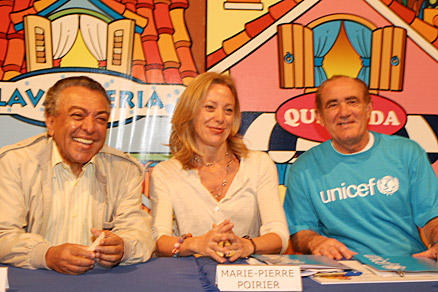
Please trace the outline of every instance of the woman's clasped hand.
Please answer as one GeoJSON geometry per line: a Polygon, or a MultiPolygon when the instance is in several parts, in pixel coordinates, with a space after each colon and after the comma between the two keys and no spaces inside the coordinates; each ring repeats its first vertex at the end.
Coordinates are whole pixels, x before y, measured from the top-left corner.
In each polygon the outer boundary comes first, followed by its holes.
{"type": "Polygon", "coordinates": [[[238,133],[241,121],[240,107],[235,86],[229,75],[208,72],[199,75],[190,83],[177,102],[172,121],[172,130],[169,143],[172,155],[171,159],[157,164],[152,171],[150,185],[153,236],[156,240],[156,253],[160,256],[170,256],[174,257],[196,255],[208,256],[221,263],[247,257],[255,253],[280,253],[286,249],[289,237],[285,216],[280,201],[277,172],[274,164],[266,153],[249,150],[238,133]]]}

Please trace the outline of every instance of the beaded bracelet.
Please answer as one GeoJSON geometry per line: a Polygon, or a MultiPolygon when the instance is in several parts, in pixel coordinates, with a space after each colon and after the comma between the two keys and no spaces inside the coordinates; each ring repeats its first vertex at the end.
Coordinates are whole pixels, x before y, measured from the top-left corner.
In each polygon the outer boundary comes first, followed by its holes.
{"type": "Polygon", "coordinates": [[[172,250],[172,257],[179,257],[180,249],[181,246],[185,239],[192,237],[192,234],[190,233],[186,234],[184,234],[180,237],[178,237],[177,241],[174,245],[174,248],[172,250]]]}

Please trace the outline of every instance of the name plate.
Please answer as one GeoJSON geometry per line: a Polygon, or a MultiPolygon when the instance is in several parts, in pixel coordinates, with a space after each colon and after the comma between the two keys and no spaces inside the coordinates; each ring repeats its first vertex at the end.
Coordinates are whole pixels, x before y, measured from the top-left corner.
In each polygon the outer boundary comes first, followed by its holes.
{"type": "Polygon", "coordinates": [[[5,289],[9,289],[7,274],[8,268],[6,267],[0,267],[0,292],[3,292],[7,290],[5,289]]]}
{"type": "Polygon", "coordinates": [[[216,272],[216,282],[219,290],[222,291],[302,291],[302,280],[300,274],[300,270],[299,266],[289,265],[282,266],[278,265],[273,266],[269,265],[217,265],[216,272]]]}

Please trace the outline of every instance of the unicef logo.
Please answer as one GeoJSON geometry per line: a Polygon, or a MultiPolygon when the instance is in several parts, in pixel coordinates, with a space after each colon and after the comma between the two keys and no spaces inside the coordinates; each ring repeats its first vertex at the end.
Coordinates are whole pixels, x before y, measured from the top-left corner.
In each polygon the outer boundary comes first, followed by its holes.
{"type": "Polygon", "coordinates": [[[382,194],[391,195],[396,192],[399,188],[399,182],[398,178],[389,176],[386,176],[381,179],[377,181],[377,187],[378,189],[382,194]]]}

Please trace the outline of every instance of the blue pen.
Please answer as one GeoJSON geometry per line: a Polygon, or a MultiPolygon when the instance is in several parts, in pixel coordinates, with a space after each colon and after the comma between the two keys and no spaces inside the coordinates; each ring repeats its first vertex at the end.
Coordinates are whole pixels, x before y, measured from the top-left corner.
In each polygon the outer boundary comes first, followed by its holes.
{"type": "Polygon", "coordinates": [[[323,273],[325,272],[320,273],[316,273],[315,276],[324,277],[340,277],[345,276],[343,277],[354,276],[358,276],[362,275],[362,272],[354,270],[350,270],[352,271],[342,272],[331,272],[323,273]]]}
{"type": "Polygon", "coordinates": [[[350,271],[349,271],[345,273],[345,276],[358,276],[362,275],[362,272],[354,270],[350,271]]]}

